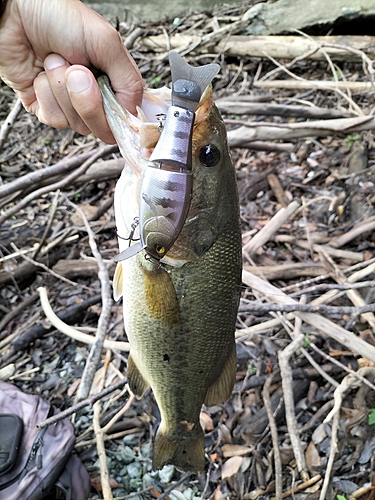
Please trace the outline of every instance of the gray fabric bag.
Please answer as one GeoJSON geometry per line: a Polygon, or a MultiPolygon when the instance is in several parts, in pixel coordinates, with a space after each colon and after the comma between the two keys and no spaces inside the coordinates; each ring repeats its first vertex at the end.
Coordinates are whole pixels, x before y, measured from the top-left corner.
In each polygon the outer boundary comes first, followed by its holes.
{"type": "Polygon", "coordinates": [[[40,500],[44,498],[56,487],[59,492],[59,497],[68,500],[87,500],[90,490],[90,482],[88,474],[80,460],[75,456],[71,454],[75,441],[73,426],[67,418],[60,421],[56,424],[39,430],[36,425],[40,422],[53,415],[56,411],[47,401],[35,395],[26,394],[13,385],[0,380],[0,500],[40,500]]]}

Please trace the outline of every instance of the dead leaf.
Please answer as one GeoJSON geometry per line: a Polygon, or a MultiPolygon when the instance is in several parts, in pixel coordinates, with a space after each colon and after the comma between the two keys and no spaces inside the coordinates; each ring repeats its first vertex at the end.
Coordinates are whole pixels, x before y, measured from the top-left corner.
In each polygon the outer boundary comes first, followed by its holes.
{"type": "MultiPolygon", "coordinates": [[[[91,216],[97,211],[97,207],[94,206],[87,203],[79,206],[79,207],[87,218],[90,219],[91,216]]],[[[71,217],[71,221],[73,225],[79,225],[77,226],[83,225],[83,221],[78,211],[76,211],[71,217]]]]}
{"type": "Polygon", "coordinates": [[[315,471],[321,467],[321,459],[319,454],[315,445],[311,440],[309,444],[307,447],[305,454],[306,464],[310,471],[311,470],[315,470],[315,471]]]}
{"type": "MultiPolygon", "coordinates": [[[[90,477],[90,481],[92,486],[99,491],[102,491],[102,487],[100,475],[96,475],[98,476],[92,476],[90,477]]],[[[119,487],[120,486],[118,482],[114,479],[113,478],[109,478],[110,487],[113,489],[115,489],[119,487]]]]}
{"type": "Polygon", "coordinates": [[[221,449],[224,457],[226,458],[230,457],[241,456],[245,455],[251,451],[252,449],[248,447],[242,445],[232,444],[224,444],[221,449]]]}
{"type": "Polygon", "coordinates": [[[76,378],[69,387],[67,391],[67,394],[69,398],[73,396],[75,393],[81,381],[81,378],[76,378]]]}
{"type": "Polygon", "coordinates": [[[221,462],[221,458],[219,454],[218,453],[214,453],[209,455],[211,461],[216,463],[221,462]]]}
{"type": "Polygon", "coordinates": [[[202,427],[203,431],[208,432],[212,431],[214,428],[213,422],[211,416],[205,412],[201,411],[200,414],[200,423],[202,427]]]}
{"type": "Polygon", "coordinates": [[[223,464],[222,469],[222,478],[223,480],[227,478],[231,477],[237,473],[242,464],[243,458],[239,456],[234,456],[230,458],[223,464]]]}

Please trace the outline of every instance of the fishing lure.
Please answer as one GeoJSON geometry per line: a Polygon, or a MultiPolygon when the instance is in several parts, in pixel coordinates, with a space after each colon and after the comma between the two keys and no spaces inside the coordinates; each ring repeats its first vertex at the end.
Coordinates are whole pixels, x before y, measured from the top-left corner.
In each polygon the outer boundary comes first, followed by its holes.
{"type": "Polygon", "coordinates": [[[141,196],[139,208],[139,224],[140,240],[123,251],[114,260],[121,261],[129,258],[144,250],[150,259],[159,262],[166,254],[176,240],[185,222],[190,204],[193,183],[192,168],[192,135],[195,117],[194,111],[204,91],[219,71],[220,67],[217,63],[198,67],[194,67],[188,64],[176,51],[169,51],[169,57],[172,79],[172,104],[168,109],[161,131],[161,136],[150,158],[150,163],[145,172],[141,189],[141,196]]]}

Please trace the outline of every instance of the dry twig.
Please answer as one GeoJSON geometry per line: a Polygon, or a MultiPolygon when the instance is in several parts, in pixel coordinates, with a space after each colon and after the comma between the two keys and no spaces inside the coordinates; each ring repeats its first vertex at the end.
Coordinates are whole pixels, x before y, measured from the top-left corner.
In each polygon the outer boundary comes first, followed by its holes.
{"type": "Polygon", "coordinates": [[[127,379],[123,379],[108,387],[84,400],[83,400],[64,411],[57,413],[53,416],[37,424],[37,428],[41,429],[47,426],[52,425],[63,419],[68,417],[77,412],[81,409],[87,406],[92,407],[95,402],[105,397],[116,390],[121,389],[127,384],[127,379]]]}
{"type": "Polygon", "coordinates": [[[74,180],[85,172],[89,167],[93,163],[99,158],[108,153],[108,147],[101,147],[93,153],[91,155],[79,168],[63,179],[53,184],[41,188],[24,197],[21,201],[14,205],[4,212],[2,216],[0,216],[0,226],[9,218],[27,205],[33,200],[47,193],[55,191],[71,184],[74,180]]]}
{"type": "Polygon", "coordinates": [[[4,121],[0,128],[0,151],[1,151],[8,136],[13,127],[18,116],[22,108],[22,104],[21,99],[17,98],[14,103],[12,108],[10,112],[4,121]]]}
{"type": "MultiPolygon", "coordinates": [[[[375,362],[375,347],[359,338],[351,332],[345,329],[325,318],[315,313],[303,312],[295,312],[294,315],[301,317],[304,321],[333,338],[353,352],[358,352],[363,356],[375,362]]],[[[243,282],[248,286],[265,295],[275,302],[285,304],[291,304],[296,302],[279,289],[259,278],[244,270],[243,273],[243,282]]]]}
{"type": "MultiPolygon", "coordinates": [[[[84,333],[68,325],[56,316],[49,302],[46,288],[40,286],[37,290],[39,293],[42,308],[47,318],[56,329],[73,339],[79,342],[82,342],[91,345],[95,343],[95,337],[84,333]]],[[[125,352],[129,352],[130,347],[128,342],[116,341],[105,339],[103,344],[103,348],[108,349],[117,350],[125,352]]]]}
{"type": "Polygon", "coordinates": [[[267,413],[271,435],[273,448],[275,471],[275,488],[276,500],[282,500],[282,464],[280,451],[279,447],[277,426],[272,408],[271,400],[269,390],[272,383],[274,373],[267,378],[263,388],[263,400],[267,413]]]}
{"type": "Polygon", "coordinates": [[[96,369],[99,361],[102,348],[109,324],[112,304],[112,291],[107,268],[96,245],[94,234],[84,213],[81,209],[70,201],[66,200],[69,204],[77,210],[83,221],[89,237],[89,242],[92,253],[96,260],[99,269],[98,276],[101,284],[102,304],[102,310],[98,321],[98,325],[94,343],[91,349],[82,375],[81,382],[76,395],[76,401],[84,399],[88,396],[95,374],[96,369]]]}
{"type": "Polygon", "coordinates": [[[292,370],[289,364],[290,357],[294,355],[295,351],[303,346],[304,336],[300,331],[301,321],[300,319],[296,320],[295,329],[293,335],[293,341],[283,350],[278,353],[280,371],[281,373],[285,405],[285,415],[290,439],[296,461],[297,467],[303,481],[307,481],[309,479],[307,471],[307,467],[298,432],[297,419],[296,421],[294,401],[292,392],[293,384],[292,370]]]}
{"type": "Polygon", "coordinates": [[[243,252],[248,254],[251,256],[253,256],[259,248],[267,242],[272,236],[295,212],[300,206],[298,202],[293,201],[285,208],[281,208],[263,228],[247,243],[243,246],[243,252]]]}
{"type": "MultiPolygon", "coordinates": [[[[104,433],[101,427],[100,422],[100,414],[101,410],[100,401],[96,401],[93,406],[93,427],[95,435],[96,441],[96,445],[98,454],[100,474],[102,491],[104,500],[113,500],[112,490],[110,485],[108,468],[104,440],[104,433]]],[[[108,367],[110,360],[110,351],[107,351],[106,358],[104,366],[105,372],[108,367]]],[[[102,381],[102,387],[104,384],[105,376],[104,374],[102,381]]]]}

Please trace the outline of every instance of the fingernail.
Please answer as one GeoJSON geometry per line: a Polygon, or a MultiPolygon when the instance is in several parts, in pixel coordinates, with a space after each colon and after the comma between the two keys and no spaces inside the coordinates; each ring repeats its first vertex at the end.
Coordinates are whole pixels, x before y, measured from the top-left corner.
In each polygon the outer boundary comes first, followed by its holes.
{"type": "Polygon", "coordinates": [[[86,91],[90,87],[91,81],[88,75],[85,71],[80,70],[76,70],[70,72],[67,77],[67,85],[70,91],[74,93],[80,93],[86,91]]]}
{"type": "Polygon", "coordinates": [[[45,68],[48,70],[52,70],[58,67],[65,65],[66,63],[65,59],[61,56],[57,54],[51,54],[46,57],[45,62],[45,68]]]}

